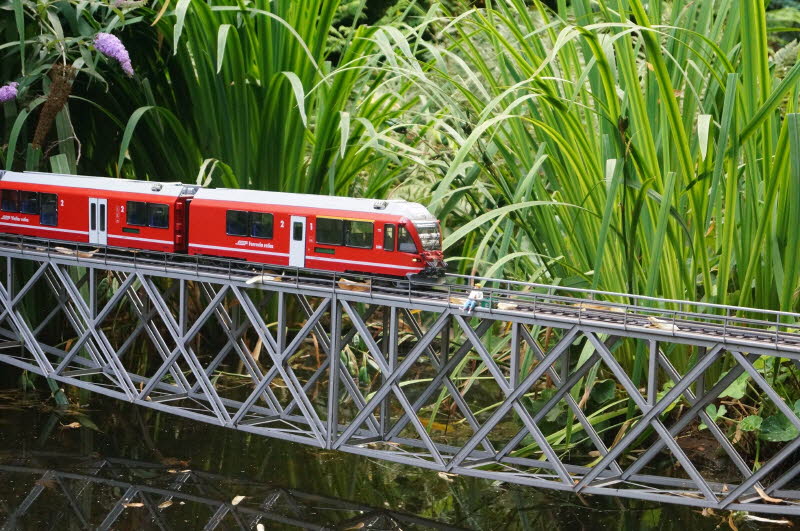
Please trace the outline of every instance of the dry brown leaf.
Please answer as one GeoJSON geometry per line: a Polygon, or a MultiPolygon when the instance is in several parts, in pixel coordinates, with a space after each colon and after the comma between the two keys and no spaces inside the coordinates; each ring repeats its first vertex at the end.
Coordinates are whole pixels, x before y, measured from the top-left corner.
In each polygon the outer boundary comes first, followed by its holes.
{"type": "Polygon", "coordinates": [[[678,327],[670,323],[656,318],[651,316],[652,317],[648,317],[648,322],[649,320],[651,326],[662,330],[673,331],[671,332],[679,331],[678,327]]]}
{"type": "Polygon", "coordinates": [[[365,527],[365,523],[364,522],[360,522],[355,525],[346,529],[345,531],[350,531],[364,528],[365,527]]]}
{"type": "Polygon", "coordinates": [[[160,509],[164,509],[169,507],[174,504],[173,503],[171,500],[167,500],[158,505],[159,510],[160,509]]]}
{"type": "Polygon", "coordinates": [[[72,256],[76,256],[82,258],[90,258],[94,256],[100,249],[95,249],[92,251],[87,252],[74,250],[59,246],[54,248],[55,251],[59,253],[72,256]]]}
{"type": "Polygon", "coordinates": [[[187,467],[190,461],[172,457],[166,457],[161,460],[161,463],[166,466],[180,466],[187,467]]]}
{"type": "Polygon", "coordinates": [[[76,421],[65,425],[63,423],[61,426],[62,429],[76,429],[81,427],[80,423],[76,421]]]}
{"type": "Polygon", "coordinates": [[[779,525],[783,525],[789,527],[793,527],[794,524],[790,521],[785,519],[781,520],[777,520],[768,518],[760,517],[753,515],[746,514],[742,516],[743,519],[750,520],[763,523],[769,523],[779,525]]]}
{"type": "Polygon", "coordinates": [[[593,451],[588,452],[588,456],[593,457],[601,457],[601,453],[599,451],[595,450],[593,451]]]}
{"type": "Polygon", "coordinates": [[[51,479],[49,479],[41,478],[35,482],[36,485],[44,487],[50,489],[55,489],[57,485],[56,481],[51,479]]]}
{"type": "Polygon", "coordinates": [[[444,472],[438,472],[438,474],[437,475],[442,479],[448,482],[453,482],[454,480],[449,476],[453,476],[452,474],[448,474],[444,472]]]}
{"type": "Polygon", "coordinates": [[[250,285],[258,283],[269,282],[281,282],[282,278],[278,276],[266,275],[258,275],[246,280],[246,284],[250,285]]]}
{"type": "Polygon", "coordinates": [[[234,497],[231,503],[231,504],[235,506],[241,503],[245,498],[245,496],[239,495],[235,497],[234,497]]]}
{"type": "Polygon", "coordinates": [[[734,521],[734,517],[733,513],[730,513],[728,517],[728,524],[732,531],[738,531],[738,527],[735,525],[734,521]]]}
{"type": "Polygon", "coordinates": [[[623,309],[616,307],[609,306],[591,303],[583,302],[574,306],[579,306],[582,312],[588,309],[595,310],[605,311],[615,313],[624,313],[623,309]]]}
{"type": "Polygon", "coordinates": [[[781,499],[770,497],[761,487],[756,486],[755,489],[761,498],[763,500],[770,503],[774,503],[779,504],[785,501],[781,499]]]}
{"type": "Polygon", "coordinates": [[[367,282],[361,283],[342,278],[340,278],[338,282],[339,288],[344,289],[351,291],[362,292],[369,292],[371,288],[371,283],[367,282]]]}
{"type": "Polygon", "coordinates": [[[124,504],[122,505],[126,508],[140,508],[144,507],[144,504],[140,502],[133,502],[124,504]]]}

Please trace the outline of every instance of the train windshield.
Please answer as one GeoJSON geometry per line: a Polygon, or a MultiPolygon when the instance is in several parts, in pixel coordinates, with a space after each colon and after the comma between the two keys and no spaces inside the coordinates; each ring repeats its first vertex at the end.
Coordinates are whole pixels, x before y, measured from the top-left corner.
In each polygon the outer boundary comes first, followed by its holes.
{"type": "Polygon", "coordinates": [[[437,251],[441,250],[441,237],[438,224],[434,223],[417,223],[415,226],[419,235],[421,242],[424,251],[437,251]]]}

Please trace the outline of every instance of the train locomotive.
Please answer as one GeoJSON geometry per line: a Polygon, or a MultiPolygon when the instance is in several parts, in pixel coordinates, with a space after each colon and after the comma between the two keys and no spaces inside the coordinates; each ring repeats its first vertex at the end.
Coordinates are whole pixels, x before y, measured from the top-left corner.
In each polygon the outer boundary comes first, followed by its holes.
{"type": "Polygon", "coordinates": [[[283,267],[366,274],[414,280],[441,281],[445,271],[439,222],[423,205],[403,200],[381,200],[204,187],[173,182],[169,183],[43,173],[0,171],[0,232],[67,242],[77,242],[135,250],[180,253],[242,260],[283,267]]]}

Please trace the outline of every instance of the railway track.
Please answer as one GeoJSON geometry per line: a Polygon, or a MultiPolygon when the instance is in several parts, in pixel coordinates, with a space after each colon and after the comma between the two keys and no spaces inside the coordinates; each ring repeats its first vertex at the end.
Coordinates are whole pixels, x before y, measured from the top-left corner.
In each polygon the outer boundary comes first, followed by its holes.
{"type": "Polygon", "coordinates": [[[495,286],[482,288],[486,299],[474,314],[497,313],[524,320],[531,319],[547,324],[569,326],[577,324],[613,331],[622,330],[629,333],[642,332],[676,338],[707,339],[715,344],[721,340],[733,347],[785,352],[794,359],[800,359],[800,314],[655,298],[486,278],[478,278],[449,274],[445,284],[413,282],[354,274],[345,274],[305,269],[290,269],[236,260],[149,252],[145,253],[119,248],[70,243],[55,243],[49,240],[5,235],[0,237],[0,253],[32,258],[52,259],[63,264],[112,267],[127,272],[152,272],[178,278],[195,278],[211,282],[215,279],[238,282],[245,286],[268,285],[273,288],[294,290],[311,295],[327,296],[334,292],[361,299],[365,302],[398,299],[428,307],[460,308],[476,280],[495,286]],[[350,284],[339,284],[345,278],[350,284]],[[627,299],[634,303],[618,302],[627,299]]]}

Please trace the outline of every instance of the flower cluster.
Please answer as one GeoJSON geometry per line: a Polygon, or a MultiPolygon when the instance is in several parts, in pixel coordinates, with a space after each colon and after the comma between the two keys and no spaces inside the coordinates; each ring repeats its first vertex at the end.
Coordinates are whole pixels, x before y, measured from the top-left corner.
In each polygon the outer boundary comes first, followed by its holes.
{"type": "Polygon", "coordinates": [[[125,73],[129,76],[133,76],[134,72],[128,52],[120,40],[115,36],[111,34],[101,32],[96,35],[94,41],[94,45],[99,52],[108,57],[117,61],[125,73]]]}
{"type": "Polygon", "coordinates": [[[18,83],[14,82],[10,83],[0,87],[0,103],[8,102],[16,99],[17,95],[17,91],[18,83]]]}

